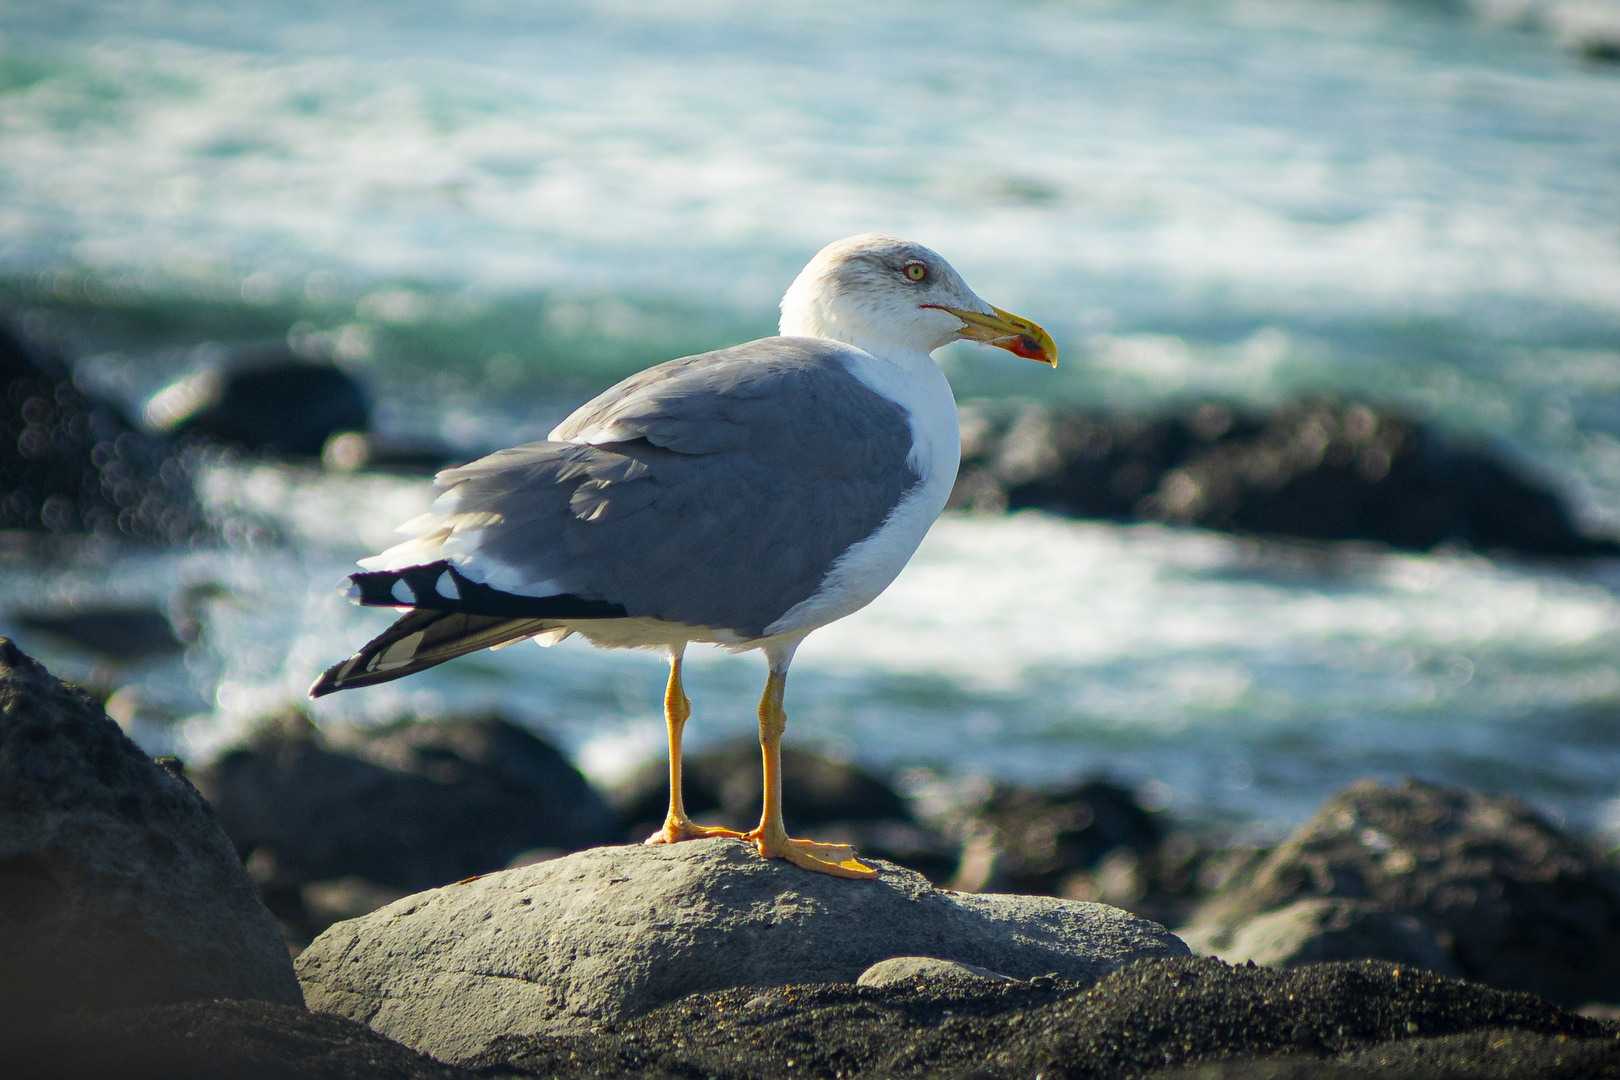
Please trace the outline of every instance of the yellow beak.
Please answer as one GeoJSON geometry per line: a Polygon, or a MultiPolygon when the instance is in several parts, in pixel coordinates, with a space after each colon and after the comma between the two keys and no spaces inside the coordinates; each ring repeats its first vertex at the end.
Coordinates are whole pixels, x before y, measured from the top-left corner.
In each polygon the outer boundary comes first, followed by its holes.
{"type": "Polygon", "coordinates": [[[1038,324],[992,306],[993,315],[938,305],[924,305],[948,312],[966,324],[958,334],[961,339],[973,340],[1004,349],[1019,356],[1044,363],[1055,368],[1057,361],[1057,349],[1051,336],[1038,324]]]}

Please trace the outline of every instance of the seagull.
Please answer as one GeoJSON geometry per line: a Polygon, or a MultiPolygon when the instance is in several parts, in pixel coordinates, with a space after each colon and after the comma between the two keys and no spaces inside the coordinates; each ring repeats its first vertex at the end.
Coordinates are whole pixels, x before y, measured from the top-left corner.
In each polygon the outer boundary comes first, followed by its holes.
{"type": "Polygon", "coordinates": [[[780,751],[787,669],[805,635],[866,606],[896,578],[944,508],[961,458],[958,416],[950,385],[930,354],[950,342],[966,338],[1055,367],[1056,344],[1041,326],[985,303],[934,250],[893,236],[871,233],[828,244],[798,275],[781,300],[780,335],[658,364],[613,386],[573,412],[542,441],[507,449],[437,475],[431,510],[399,527],[407,540],[363,561],[346,585],[351,600],[405,612],[388,630],[319,676],[311,697],[397,679],[472,652],[531,639],[548,646],[577,633],[598,647],[656,649],[669,657],[664,705],[669,747],[670,801],[665,823],[647,844],[727,836],[752,842],[760,855],[842,878],[875,877],[849,846],[789,838],[783,823],[780,751]],[[681,682],[684,652],[693,642],[764,653],[769,674],[757,712],[765,781],[761,824],[749,833],[699,825],[687,816],[682,799],[681,740],[692,707],[681,682]]]}

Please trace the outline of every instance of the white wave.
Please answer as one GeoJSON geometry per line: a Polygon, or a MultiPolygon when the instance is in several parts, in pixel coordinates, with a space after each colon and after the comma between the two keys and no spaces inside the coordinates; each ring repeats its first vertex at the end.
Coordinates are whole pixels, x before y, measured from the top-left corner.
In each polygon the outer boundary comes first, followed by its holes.
{"type": "Polygon", "coordinates": [[[1588,77],[1546,41],[1411,10],[1316,3],[1153,7],[959,5],[945,19],[929,4],[821,4],[815,14],[734,2],[671,9],[595,2],[548,5],[544,12],[484,5],[351,6],[311,17],[261,1],[224,24],[196,5],[147,5],[94,20],[0,17],[9,52],[47,58],[45,77],[0,96],[6,141],[0,226],[18,254],[240,282],[259,303],[323,268],[460,283],[654,291],[755,305],[773,302],[783,273],[830,237],[876,226],[917,235],[948,252],[978,285],[1013,303],[1062,305],[1073,328],[1086,308],[1182,306],[1217,288],[1222,306],[1283,312],[1454,313],[1458,305],[1494,297],[1616,311],[1620,287],[1608,150],[1620,137],[1620,83],[1588,77]],[[984,49],[985,40],[1019,41],[1017,49],[984,49]]]}

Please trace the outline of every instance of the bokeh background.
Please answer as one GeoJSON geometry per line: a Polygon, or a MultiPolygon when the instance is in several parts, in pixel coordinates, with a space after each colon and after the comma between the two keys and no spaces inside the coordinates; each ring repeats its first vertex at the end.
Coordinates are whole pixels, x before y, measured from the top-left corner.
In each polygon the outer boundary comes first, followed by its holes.
{"type": "MultiPolygon", "coordinates": [[[[542,434],[576,403],[648,363],[773,332],[779,293],[820,245],[860,230],[897,232],[936,247],[987,300],[1042,321],[1064,350],[1058,372],[965,346],[940,354],[960,400],[1071,402],[1137,415],[1214,400],[1261,409],[1323,393],[1399,410],[1484,447],[1564,496],[1578,525],[1595,534],[1620,534],[1620,13],[1610,5],[1339,1],[815,3],[239,2],[228,5],[0,2],[0,315],[34,346],[66,357],[80,390],[139,418],[157,391],[249,345],[335,362],[371,388],[379,433],[470,456],[542,434]]],[[[1292,545],[1165,525],[1077,521],[1028,512],[946,516],[901,579],[868,610],[811,637],[794,668],[789,741],[898,775],[915,790],[987,776],[1040,784],[1105,772],[1179,815],[1273,836],[1356,775],[1418,775],[1516,794],[1580,828],[1620,829],[1620,574],[1612,560],[1554,563],[1488,557],[1458,546],[1430,552],[1292,545]]],[[[0,565],[0,627],[67,676],[138,692],[146,747],[205,760],[389,620],[343,604],[334,584],[428,499],[425,479],[227,454],[196,473],[221,541],[172,547],[105,546],[0,565]],[[177,656],[109,661],[27,628],[28,611],[143,603],[185,607],[200,636],[177,656]]],[[[321,701],[313,715],[329,727],[492,708],[556,739],[593,779],[608,783],[662,752],[661,661],[567,644],[480,654],[397,684],[321,701]]],[[[759,659],[700,652],[689,665],[698,745],[751,738],[759,659]]]]}

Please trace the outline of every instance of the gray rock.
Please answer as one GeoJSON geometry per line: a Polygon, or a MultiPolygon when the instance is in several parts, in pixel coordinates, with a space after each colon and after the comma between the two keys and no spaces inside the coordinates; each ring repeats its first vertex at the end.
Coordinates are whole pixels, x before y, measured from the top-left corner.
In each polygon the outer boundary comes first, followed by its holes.
{"type": "Polygon", "coordinates": [[[854,882],[804,872],[782,862],[760,860],[745,842],[709,839],[671,846],[599,848],[405,898],[366,917],[333,925],[304,952],[297,963],[310,1007],[363,1021],[379,1032],[442,1060],[467,1061],[503,1035],[544,1035],[586,1031],[698,992],[736,987],[853,981],[879,959],[922,954],[980,966],[1021,978],[1050,973],[1086,983],[1139,958],[1185,955],[1187,947],[1160,926],[1105,906],[1046,897],[954,894],[936,889],[917,873],[883,863],[879,880],[854,882]]]}
{"type": "Polygon", "coordinates": [[[6,639],[0,637],[0,973],[0,1021],[20,1023],[55,1014],[223,997],[302,1005],[301,993],[275,922],[260,901],[233,848],[198,792],[143,753],[83,694],[65,686],[6,639]]]}
{"type": "Polygon", "coordinates": [[[216,808],[223,826],[242,852],[273,851],[281,875],[299,883],[357,877],[402,894],[443,885],[472,875],[502,869],[519,853],[544,846],[574,850],[618,838],[614,815],[561,753],[528,731],[499,718],[485,717],[404,723],[379,730],[346,732],[346,738],[328,738],[302,713],[291,711],[263,722],[245,743],[197,774],[196,783],[216,808]]]}
{"type": "Polygon", "coordinates": [[[1463,977],[1505,989],[1528,991],[1567,1005],[1620,999],[1620,872],[1582,841],[1558,830],[1522,802],[1410,779],[1397,787],[1363,779],[1326,801],[1316,814],[1247,874],[1209,896],[1188,922],[1230,938],[1258,915],[1283,909],[1299,900],[1324,897],[1359,901],[1369,908],[1419,918],[1463,977]]]}
{"type": "Polygon", "coordinates": [[[917,956],[891,957],[867,968],[856,980],[858,986],[883,987],[915,978],[926,980],[952,979],[956,980],[977,978],[1000,982],[1012,981],[1009,977],[983,967],[931,957],[917,956]]]}
{"type": "Polygon", "coordinates": [[[1197,928],[1179,934],[1195,951],[1216,956],[1232,964],[1254,963],[1269,967],[1286,968],[1338,960],[1365,959],[1385,960],[1446,975],[1458,976],[1457,967],[1435,941],[1434,932],[1412,915],[1383,911],[1363,903],[1322,898],[1301,900],[1280,909],[1258,916],[1229,933],[1202,934],[1197,928]]]}
{"type": "Polygon", "coordinates": [[[263,721],[245,742],[197,773],[194,780],[215,809],[292,947],[301,947],[337,919],[353,917],[401,896],[507,867],[513,859],[538,849],[573,850],[620,839],[614,814],[559,751],[531,733],[497,717],[475,717],[397,724],[380,730],[321,733],[303,713],[290,711],[263,721]],[[351,883],[340,899],[330,884],[351,883]]]}

